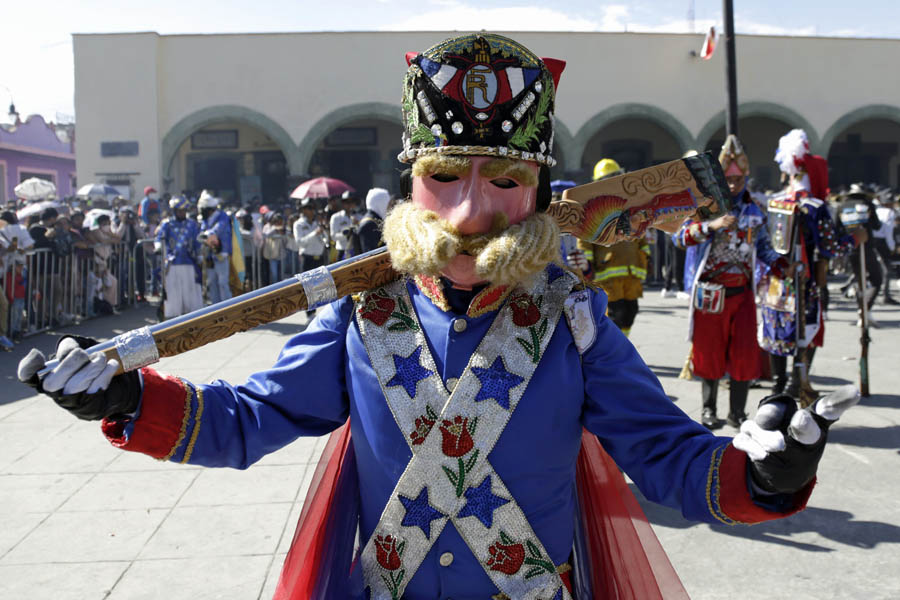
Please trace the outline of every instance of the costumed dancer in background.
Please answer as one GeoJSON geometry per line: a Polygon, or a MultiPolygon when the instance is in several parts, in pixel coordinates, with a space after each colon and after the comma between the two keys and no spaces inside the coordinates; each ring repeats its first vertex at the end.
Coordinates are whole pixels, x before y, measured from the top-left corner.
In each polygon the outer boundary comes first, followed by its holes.
{"type": "Polygon", "coordinates": [[[892,261],[897,249],[894,233],[898,218],[898,214],[894,207],[894,201],[890,190],[883,190],[874,201],[876,207],[876,213],[880,226],[874,233],[872,237],[872,244],[880,257],[884,268],[884,274],[883,289],[884,293],[883,302],[887,305],[896,305],[900,303],[891,296],[891,281],[894,276],[894,269],[892,261]]]}
{"type": "Polygon", "coordinates": [[[358,252],[362,254],[383,246],[383,242],[381,232],[391,199],[389,192],[385,189],[376,187],[369,190],[366,197],[366,211],[359,223],[357,237],[359,245],[358,252]]]}
{"type": "Polygon", "coordinates": [[[206,284],[210,302],[217,303],[231,298],[231,291],[229,285],[229,279],[232,248],[232,223],[230,217],[220,208],[221,200],[204,190],[199,198],[198,207],[202,221],[202,233],[205,237],[205,243],[210,249],[210,254],[207,260],[206,284]]]}
{"type": "Polygon", "coordinates": [[[540,58],[510,38],[481,32],[449,39],[422,53],[408,53],[403,96],[403,161],[412,165],[402,179],[411,196],[388,213],[383,231],[394,268],[408,276],[377,289],[325,305],[306,330],[290,339],[273,368],[253,374],[245,384],[196,384],[146,368],[113,377],[118,363],[88,356],[71,337],[58,346],[60,364],[40,379],[44,356],[35,349],[19,364],[19,377],[83,419],[102,419],[102,430],[114,446],[177,462],[242,469],[300,436],[319,436],[350,424],[329,442],[276,590],[276,599],[373,599],[502,598],[519,600],[621,597],[625,589],[655,590],[641,598],[661,598],[655,574],[664,562],[667,582],[678,579],[658,545],[652,569],[638,566],[643,541],[624,549],[619,534],[601,535],[600,506],[630,491],[597,440],[649,499],[679,509],[687,518],[714,523],[751,523],[783,517],[805,506],[830,423],[857,400],[853,394],[820,402],[814,411],[798,411],[791,399],[772,398],[765,411],[777,432],[749,423],[736,439],[716,437],[675,407],[629,341],[606,315],[606,294],[580,287],[580,278],[558,266],[560,237],[556,221],[547,214],[554,121],[554,97],[564,62],[540,58]],[[627,576],[640,578],[641,587],[626,587],[627,576]],[[628,556],[628,569],[616,569],[620,556],[628,556]],[[784,438],[799,433],[807,445],[784,438]]]}
{"type": "Polygon", "coordinates": [[[762,321],[759,333],[759,345],[772,355],[774,385],[773,393],[786,392],[806,405],[815,397],[808,381],[808,370],[816,348],[824,344],[824,322],[819,288],[825,285],[822,269],[816,267],[818,262],[845,255],[867,237],[862,229],[851,236],[836,227],[824,200],[828,193],[828,166],[824,158],[810,154],[807,134],[796,128],[781,138],[775,159],[781,170],[789,179],[784,193],[770,199],[768,216],[771,243],[774,249],[798,266],[792,276],[780,276],[776,273],[769,274],[763,286],[762,321]],[[789,380],[786,372],[788,356],[795,356],[789,380]]]}
{"type": "Polygon", "coordinates": [[[164,256],[164,280],[165,298],[163,311],[166,319],[176,317],[199,309],[203,306],[201,286],[199,282],[201,269],[200,260],[201,245],[198,239],[200,232],[199,224],[194,219],[187,219],[188,200],[181,196],[175,196],[168,202],[173,215],[162,222],[158,228],[154,245],[155,252],[164,256]]]}
{"type": "Polygon", "coordinates": [[[692,343],[693,372],[702,378],[702,424],[711,429],[722,426],[717,416],[718,382],[727,372],[730,376],[728,425],[738,428],[747,418],[745,409],[750,383],[761,375],[760,350],[756,339],[755,266],[757,259],[768,265],[773,272],[783,276],[789,262],[772,249],[766,227],[766,216],[753,201],[747,189],[747,183],[750,172],[749,160],[736,136],[728,135],[719,157],[731,195],[731,206],[728,213],[709,221],[687,220],[673,239],[680,248],[697,247],[694,263],[688,265],[687,276],[692,283],[692,302],[690,307],[689,338],[692,343]]]}
{"type": "MultiPolygon", "coordinates": [[[[576,254],[577,246],[577,238],[568,233],[562,233],[561,238],[560,251],[566,265],[573,268],[580,268],[573,265],[571,260],[580,257],[576,254]]],[[[555,180],[550,182],[551,194],[552,201],[557,201],[561,199],[565,190],[575,187],[576,183],[570,180],[555,180]]]]}
{"type": "MultiPolygon", "coordinates": [[[[569,255],[569,261],[583,272],[585,277],[601,287],[608,296],[608,315],[625,335],[629,335],[639,309],[638,299],[643,296],[643,282],[646,278],[650,249],[645,237],[639,240],[620,242],[608,247],[582,242],[578,242],[578,252],[569,255]]],[[[625,172],[615,160],[606,158],[597,162],[594,168],[593,182],[620,175],[625,172]]]]}
{"type": "Polygon", "coordinates": [[[844,200],[840,219],[866,230],[868,243],[856,247],[850,253],[850,261],[853,277],[849,283],[851,285],[855,282],[857,289],[856,297],[860,305],[857,326],[861,325],[862,313],[862,302],[865,302],[868,311],[867,326],[877,328],[878,324],[871,315],[876,300],[884,282],[883,272],[878,260],[875,233],[882,227],[872,195],[862,184],[852,184],[844,200]],[[865,253],[866,273],[861,273],[860,253],[863,249],[865,253]],[[850,215],[843,211],[850,211],[850,215]]]}

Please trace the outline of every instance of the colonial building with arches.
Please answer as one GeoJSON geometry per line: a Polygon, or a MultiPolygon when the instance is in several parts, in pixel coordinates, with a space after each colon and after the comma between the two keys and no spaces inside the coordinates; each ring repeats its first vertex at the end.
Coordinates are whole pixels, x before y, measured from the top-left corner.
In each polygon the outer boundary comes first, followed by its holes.
{"type": "MultiPolygon", "coordinates": [[[[377,185],[398,191],[401,120],[398,100],[407,50],[423,50],[453,32],[354,32],[204,35],[163,35],[148,33],[74,35],[78,179],[130,186],[138,191],[148,184],[168,192],[212,187],[224,196],[244,203],[286,197],[292,185],[309,176],[328,175],[345,179],[361,190],[377,185]]],[[[630,170],[676,158],[690,150],[718,150],[724,138],[725,81],[722,52],[707,62],[696,57],[703,36],[686,34],[507,32],[540,55],[568,60],[557,98],[554,176],[585,180],[597,159],[612,156],[630,170]]],[[[813,151],[830,158],[832,185],[869,181],[900,186],[900,79],[888,75],[900,57],[900,41],[839,38],[737,36],[740,133],[751,159],[754,177],[765,187],[778,186],[778,171],[772,159],[778,138],[796,126],[807,130],[813,151]]]]}

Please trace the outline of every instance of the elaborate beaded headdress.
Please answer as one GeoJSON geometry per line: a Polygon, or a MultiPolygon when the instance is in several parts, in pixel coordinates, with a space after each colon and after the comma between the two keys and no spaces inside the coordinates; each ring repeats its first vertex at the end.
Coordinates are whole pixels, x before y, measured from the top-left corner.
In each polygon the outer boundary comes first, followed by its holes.
{"type": "Polygon", "coordinates": [[[403,162],[412,162],[421,156],[433,153],[498,156],[523,159],[549,166],[556,164],[552,156],[554,99],[559,77],[565,65],[564,61],[540,58],[515,41],[495,34],[482,33],[464,35],[446,40],[421,53],[408,53],[406,57],[409,66],[404,81],[402,108],[404,127],[403,141],[404,151],[397,157],[403,162]]]}
{"type": "Polygon", "coordinates": [[[726,176],[741,175],[745,177],[750,177],[750,167],[749,160],[738,138],[734,134],[728,135],[719,155],[719,161],[726,176]]]}

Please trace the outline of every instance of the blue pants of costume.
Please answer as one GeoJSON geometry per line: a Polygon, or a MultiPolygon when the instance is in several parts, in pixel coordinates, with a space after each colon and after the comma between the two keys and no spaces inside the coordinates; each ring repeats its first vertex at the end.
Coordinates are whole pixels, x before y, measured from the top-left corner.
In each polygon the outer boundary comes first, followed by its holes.
{"type": "Polygon", "coordinates": [[[224,260],[219,260],[217,256],[213,262],[213,268],[207,270],[207,283],[210,302],[214,304],[231,298],[231,294],[229,286],[229,257],[224,260]]]}

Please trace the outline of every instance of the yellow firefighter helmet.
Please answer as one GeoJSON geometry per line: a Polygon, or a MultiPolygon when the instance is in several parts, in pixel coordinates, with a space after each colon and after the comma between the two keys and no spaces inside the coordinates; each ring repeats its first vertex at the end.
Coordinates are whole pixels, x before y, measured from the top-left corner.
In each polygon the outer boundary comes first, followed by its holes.
{"type": "Polygon", "coordinates": [[[605,158],[597,162],[593,171],[593,180],[595,181],[623,174],[624,170],[622,168],[614,159],[605,158]]]}

